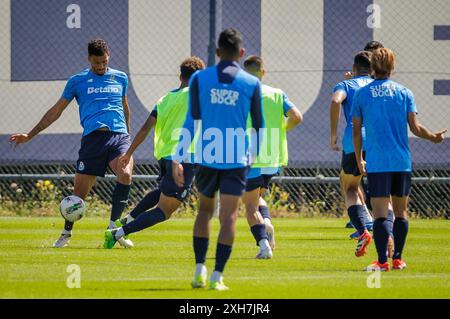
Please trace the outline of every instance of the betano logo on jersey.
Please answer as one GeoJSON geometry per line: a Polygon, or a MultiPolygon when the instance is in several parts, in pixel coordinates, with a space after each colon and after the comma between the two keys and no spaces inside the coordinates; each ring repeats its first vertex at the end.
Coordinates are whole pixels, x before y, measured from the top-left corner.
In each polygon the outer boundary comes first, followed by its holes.
{"type": "Polygon", "coordinates": [[[223,89],[216,89],[212,88],[210,92],[211,98],[211,103],[214,104],[223,104],[232,106],[236,106],[236,101],[238,100],[239,96],[239,92],[231,90],[223,89]]]}
{"type": "Polygon", "coordinates": [[[389,96],[389,97],[393,97],[394,95],[394,86],[390,84],[386,84],[388,85],[382,85],[372,86],[370,87],[371,93],[373,98],[389,96]]]}
{"type": "Polygon", "coordinates": [[[88,87],[87,90],[87,94],[91,94],[106,93],[120,93],[120,88],[117,86],[107,86],[105,87],[88,87]]]}

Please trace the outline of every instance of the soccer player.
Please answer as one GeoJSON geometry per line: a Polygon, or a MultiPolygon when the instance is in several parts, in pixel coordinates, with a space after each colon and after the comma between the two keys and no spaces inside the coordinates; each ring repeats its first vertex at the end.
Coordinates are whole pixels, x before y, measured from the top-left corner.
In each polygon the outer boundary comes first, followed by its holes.
{"type": "Polygon", "coordinates": [[[366,268],[367,271],[379,270],[387,271],[391,268],[388,262],[387,249],[389,234],[389,227],[386,220],[391,197],[395,218],[393,229],[394,241],[393,269],[404,269],[406,265],[402,258],[402,253],[406,240],[408,230],[407,209],[407,204],[410,192],[412,164],[408,141],[408,124],[412,133],[418,137],[437,143],[442,142],[447,129],[432,133],[417,121],[417,109],[413,94],[409,89],[389,79],[394,69],[395,63],[395,55],[390,49],[380,48],[373,52],[371,64],[375,80],[356,92],[352,109],[353,127],[353,139],[355,152],[359,169],[362,174],[367,174],[369,191],[375,220],[373,234],[378,255],[378,259],[366,268]],[[362,154],[362,126],[365,126],[366,144],[366,156],[365,161],[362,154]]]}
{"type": "Polygon", "coordinates": [[[190,57],[182,62],[180,66],[180,87],[169,92],[160,99],[134,139],[129,149],[119,160],[124,167],[130,162],[133,153],[150,132],[155,125],[154,146],[154,156],[158,161],[160,169],[159,184],[157,188],[146,195],[128,215],[121,220],[116,221],[117,229],[106,230],[104,248],[112,248],[117,240],[130,234],[144,229],[169,219],[172,214],[181,204],[187,196],[190,190],[194,174],[193,163],[182,163],[185,177],[185,184],[179,188],[175,183],[172,176],[172,157],[175,152],[181,130],[185,120],[188,108],[189,82],[190,76],[197,71],[205,68],[205,64],[200,58],[190,57]]]}
{"type": "Polygon", "coordinates": [[[240,32],[232,27],[221,32],[218,41],[218,48],[216,52],[220,60],[218,64],[192,75],[189,88],[189,109],[184,128],[189,132],[187,142],[180,141],[176,154],[177,159],[173,165],[173,173],[176,183],[181,187],[185,182],[182,165],[178,163],[185,158],[184,151],[188,147],[195,132],[199,132],[195,150],[195,160],[198,165],[195,176],[197,188],[199,192],[199,211],[195,221],[193,233],[193,244],[196,264],[192,288],[206,287],[207,271],[205,265],[210,233],[210,223],[215,207],[215,196],[219,190],[220,211],[219,215],[220,227],[216,250],[215,267],[210,279],[209,288],[215,290],[228,290],[223,281],[223,271],[230,256],[235,235],[235,226],[239,201],[245,189],[247,172],[250,161],[250,151],[255,158],[260,140],[257,133],[251,135],[251,148],[246,134],[247,120],[250,113],[253,128],[258,132],[263,125],[261,85],[259,80],[241,69],[238,62],[245,53],[240,32]]]}
{"type": "MultiPolygon", "coordinates": [[[[265,85],[262,85],[263,107],[263,114],[265,126],[261,149],[262,150],[256,160],[252,165],[247,177],[246,191],[243,197],[243,202],[246,207],[246,217],[252,233],[260,250],[256,257],[258,259],[267,259],[272,258],[273,253],[272,251],[275,247],[274,228],[271,222],[270,215],[267,203],[263,198],[263,194],[269,189],[269,184],[272,177],[280,173],[282,166],[286,166],[288,162],[288,151],[287,136],[286,132],[291,130],[297,126],[302,120],[302,114],[288,98],[282,90],[265,85]]],[[[244,67],[247,72],[255,76],[261,81],[266,72],[263,65],[263,61],[260,56],[248,56],[244,63],[244,67]]]]}
{"type": "MultiPolygon", "coordinates": [[[[367,207],[371,208],[370,203],[370,198],[367,189],[366,185],[362,182],[363,190],[360,186],[358,189],[358,195],[366,211],[366,226],[368,230],[372,230],[373,223],[373,219],[367,207]]],[[[378,41],[370,41],[364,47],[363,51],[367,51],[372,52],[376,49],[383,47],[382,43],[378,41]]],[[[350,72],[346,72],[344,76],[345,80],[351,80],[354,76],[354,74],[351,70],[350,72]]],[[[350,235],[350,238],[357,238],[361,235],[357,229],[355,232],[350,235]]],[[[349,221],[346,226],[348,228],[354,228],[354,225],[349,221]]],[[[389,218],[393,220],[393,213],[391,209],[389,218]]],[[[337,150],[336,146],[331,145],[332,149],[337,150]]],[[[341,186],[342,193],[345,194],[344,191],[341,186]]],[[[351,117],[350,119],[350,126],[351,124],[351,117]]],[[[350,136],[350,142],[352,139],[350,136]]]]}
{"type": "MultiPolygon", "coordinates": [[[[128,78],[126,73],[108,67],[110,54],[106,41],[102,39],[93,39],[88,44],[88,57],[91,67],[70,77],[66,85],[62,96],[55,105],[51,107],[35,127],[27,134],[15,134],[10,137],[10,141],[19,144],[28,142],[35,136],[55,122],[72,100],[76,98],[79,108],[80,122],[83,128],[83,133],[74,184],[74,194],[84,200],[94,184],[97,176],[104,176],[108,165],[117,177],[117,182],[112,197],[112,206],[109,227],[114,227],[114,221],[120,217],[128,202],[133,166],[132,158],[124,168],[119,162],[119,156],[126,152],[130,144],[130,113],[127,98],[128,78]]],[[[61,248],[68,244],[72,234],[73,223],[66,221],[61,235],[52,247],[61,248]]],[[[123,239],[119,243],[126,247],[131,247],[133,242],[123,239]]]]}
{"type": "MultiPolygon", "coordinates": [[[[372,239],[366,225],[366,210],[364,200],[359,187],[362,177],[357,165],[353,144],[352,134],[351,109],[352,101],[355,91],[373,81],[370,75],[371,69],[370,64],[371,52],[367,51],[362,51],[355,54],[352,74],[356,75],[352,79],[342,81],[335,86],[330,108],[330,148],[335,151],[340,151],[337,140],[337,130],[341,108],[343,107],[345,118],[347,124],[344,133],[342,141],[342,154],[340,178],[341,187],[350,219],[359,234],[357,247],[354,255],[358,257],[366,255],[366,249],[372,239]]],[[[363,137],[363,150],[365,146],[364,141],[365,137],[363,128],[362,139],[363,137]]]]}

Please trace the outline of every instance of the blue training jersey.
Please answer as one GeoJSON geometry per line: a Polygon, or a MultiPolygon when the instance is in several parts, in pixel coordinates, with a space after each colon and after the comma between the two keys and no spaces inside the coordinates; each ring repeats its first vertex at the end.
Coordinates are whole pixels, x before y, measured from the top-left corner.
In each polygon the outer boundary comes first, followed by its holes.
{"type": "Polygon", "coordinates": [[[412,164],[408,141],[408,124],[407,119],[408,113],[412,112],[417,113],[414,97],[411,91],[403,86],[388,79],[386,80],[375,80],[371,83],[357,91],[354,97],[352,112],[353,117],[361,119],[366,131],[366,169],[368,173],[385,172],[410,172],[412,169],[412,164]]]}
{"type": "Polygon", "coordinates": [[[70,77],[65,87],[62,97],[70,102],[75,97],[79,106],[80,123],[83,128],[83,137],[93,131],[106,126],[110,131],[122,133],[128,133],[123,107],[122,98],[127,95],[128,81],[126,73],[109,68],[104,75],[100,76],[87,69],[70,77]]]}
{"type": "MultiPolygon", "coordinates": [[[[215,66],[196,72],[191,78],[189,86],[189,108],[183,128],[188,131],[191,138],[197,133],[194,161],[200,165],[218,169],[233,169],[250,165],[251,150],[259,149],[260,139],[253,134],[250,142],[246,132],[248,115],[251,115],[253,128],[258,132],[264,125],[262,109],[262,90],[260,81],[255,77],[242,70],[237,62],[227,61],[221,61],[215,66]],[[200,128],[194,127],[201,122],[200,128]]],[[[174,159],[179,160],[186,157],[186,151],[190,141],[183,141],[184,137],[182,133],[174,159]]]]}
{"type": "MultiPolygon", "coordinates": [[[[353,138],[353,132],[352,134],[353,127],[351,113],[353,98],[355,91],[365,86],[373,81],[372,77],[366,76],[358,76],[351,79],[343,81],[337,84],[334,88],[333,92],[342,91],[346,92],[346,98],[342,104],[344,114],[346,122],[346,126],[344,132],[342,140],[342,144],[343,150],[345,154],[354,153],[353,138]]],[[[363,126],[362,133],[362,142],[363,148],[365,151],[365,130],[363,126]]]]}

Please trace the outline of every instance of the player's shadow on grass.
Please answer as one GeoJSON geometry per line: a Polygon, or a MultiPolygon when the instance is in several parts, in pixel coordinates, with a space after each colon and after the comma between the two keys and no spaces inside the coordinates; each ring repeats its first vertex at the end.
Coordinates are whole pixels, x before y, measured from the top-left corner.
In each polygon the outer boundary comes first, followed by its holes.
{"type": "Polygon", "coordinates": [[[144,292],[149,291],[147,292],[154,291],[192,291],[192,288],[140,288],[138,289],[128,289],[126,290],[133,291],[139,291],[144,292]]]}
{"type": "Polygon", "coordinates": [[[289,241],[347,241],[351,240],[348,238],[344,238],[340,237],[338,238],[289,238],[289,241]]]}

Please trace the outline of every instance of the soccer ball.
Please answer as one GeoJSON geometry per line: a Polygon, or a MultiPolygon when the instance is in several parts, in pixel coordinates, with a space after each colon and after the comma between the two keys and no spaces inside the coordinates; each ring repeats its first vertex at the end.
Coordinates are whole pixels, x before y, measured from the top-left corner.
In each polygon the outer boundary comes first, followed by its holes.
{"type": "Polygon", "coordinates": [[[70,222],[74,222],[81,219],[83,217],[85,209],[85,202],[80,197],[73,195],[66,197],[61,201],[60,208],[60,212],[63,218],[66,220],[70,222]]]}

